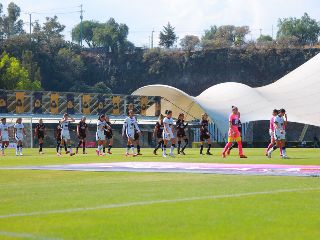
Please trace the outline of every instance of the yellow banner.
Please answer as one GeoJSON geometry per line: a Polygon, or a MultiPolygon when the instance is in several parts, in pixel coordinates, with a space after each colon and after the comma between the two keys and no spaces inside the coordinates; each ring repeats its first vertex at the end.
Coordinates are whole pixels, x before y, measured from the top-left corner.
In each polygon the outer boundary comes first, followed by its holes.
{"type": "Polygon", "coordinates": [[[25,93],[23,92],[16,92],[16,113],[24,113],[24,99],[25,93]]]}
{"type": "Polygon", "coordinates": [[[114,96],[112,97],[113,109],[113,115],[119,115],[120,113],[120,96],[114,96]]]}
{"type": "Polygon", "coordinates": [[[58,114],[59,112],[59,94],[57,93],[51,93],[50,98],[50,110],[51,114],[58,114]]]}
{"type": "Polygon", "coordinates": [[[91,96],[89,95],[83,95],[82,98],[82,110],[83,114],[87,115],[91,114],[90,104],[91,98],[91,96]]]}
{"type": "Polygon", "coordinates": [[[146,114],[148,99],[148,97],[144,96],[140,98],[141,108],[141,112],[140,114],[145,116],[146,114]]]}

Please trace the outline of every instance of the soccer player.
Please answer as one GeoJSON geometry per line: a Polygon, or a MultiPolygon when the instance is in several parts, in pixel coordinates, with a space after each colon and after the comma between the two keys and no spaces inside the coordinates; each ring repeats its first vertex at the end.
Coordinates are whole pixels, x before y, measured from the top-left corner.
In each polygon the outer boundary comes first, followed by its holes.
{"type": "Polygon", "coordinates": [[[212,155],[211,151],[210,153],[211,145],[211,140],[208,128],[209,123],[208,120],[208,116],[205,112],[203,115],[202,113],[202,119],[200,125],[201,125],[200,130],[200,140],[201,144],[200,149],[200,154],[203,155],[203,150],[205,141],[207,141],[208,145],[207,151],[206,154],[208,155],[212,155]]]}
{"type": "Polygon", "coordinates": [[[83,150],[83,154],[86,154],[86,138],[88,126],[86,122],[86,117],[83,116],[77,125],[77,134],[79,141],[79,142],[76,148],[76,154],[78,154],[78,150],[82,143],[83,150]]]}
{"type": "Polygon", "coordinates": [[[127,141],[126,156],[129,156],[129,151],[131,147],[131,149],[133,156],[137,156],[134,151],[134,147],[133,142],[134,144],[134,139],[135,129],[137,130],[138,134],[140,134],[140,130],[135,117],[134,118],[134,114],[133,110],[129,110],[128,115],[129,116],[125,119],[122,130],[122,135],[123,137],[127,137],[127,141]]]}
{"type": "Polygon", "coordinates": [[[177,132],[178,146],[177,151],[178,149],[178,154],[186,155],[184,151],[188,144],[188,139],[185,132],[185,129],[188,125],[188,123],[185,123],[184,116],[183,112],[182,114],[181,112],[178,117],[178,119],[176,123],[177,132]],[[181,143],[183,139],[185,143],[183,147],[181,148],[181,143]],[[181,149],[181,151],[179,150],[181,149]]]}
{"type": "Polygon", "coordinates": [[[5,152],[4,154],[5,149],[9,146],[9,134],[8,129],[9,131],[9,126],[6,122],[6,118],[2,118],[1,120],[0,129],[1,145],[1,148],[2,156],[5,156],[5,152]]]}
{"type": "Polygon", "coordinates": [[[163,141],[163,122],[164,116],[161,114],[160,113],[159,118],[155,126],[153,133],[154,138],[157,139],[158,143],[157,147],[154,149],[153,154],[156,155],[157,155],[157,150],[160,148],[162,148],[164,142],[163,141]]]}
{"type": "Polygon", "coordinates": [[[103,146],[104,146],[106,141],[106,137],[104,131],[105,133],[105,129],[107,126],[106,119],[104,114],[100,115],[97,123],[96,140],[98,142],[98,146],[96,152],[98,156],[103,156],[106,154],[102,152],[103,146]]]}
{"type": "Polygon", "coordinates": [[[270,142],[266,150],[266,151],[265,155],[268,156],[268,151],[276,145],[276,142],[274,136],[274,119],[279,113],[280,112],[276,109],[274,109],[272,113],[272,116],[269,123],[269,128],[270,142]]]}
{"type": "Polygon", "coordinates": [[[35,136],[37,136],[39,145],[39,154],[43,154],[43,143],[45,135],[46,129],[45,124],[44,124],[42,119],[39,119],[39,121],[36,125],[35,130],[35,136]]]}
{"type": "Polygon", "coordinates": [[[16,156],[23,156],[22,151],[22,146],[23,137],[27,135],[26,134],[24,126],[22,122],[22,118],[19,117],[14,125],[14,134],[17,146],[16,147],[16,156]]]}
{"type": "MultiPolygon", "coordinates": [[[[240,120],[240,115],[241,117],[239,110],[238,112],[239,119],[238,122],[238,129],[240,133],[240,136],[242,136],[242,124],[240,120]]],[[[231,146],[229,147],[227,151],[227,155],[230,155],[231,150],[235,147],[236,147],[236,144],[238,144],[234,141],[233,141],[231,146]]]]}
{"type": "Polygon", "coordinates": [[[113,135],[112,128],[109,116],[105,116],[106,123],[108,127],[106,127],[104,131],[106,138],[106,143],[103,147],[103,153],[105,153],[105,152],[107,141],[109,141],[108,145],[108,149],[107,153],[110,154],[112,154],[111,150],[113,145],[113,135]]]}
{"type": "Polygon", "coordinates": [[[70,156],[72,156],[76,154],[72,152],[71,141],[69,127],[70,123],[75,122],[75,119],[71,117],[66,113],[63,115],[63,119],[60,120],[61,128],[61,142],[58,155],[61,156],[62,147],[68,145],[69,151],[70,156]]]}
{"type": "Polygon", "coordinates": [[[225,147],[222,153],[222,157],[224,158],[226,157],[226,153],[229,148],[232,144],[233,141],[236,141],[238,145],[239,154],[240,158],[247,158],[243,153],[242,144],[241,135],[238,128],[239,118],[238,112],[238,108],[234,106],[232,106],[232,112],[229,117],[229,125],[228,138],[228,142],[225,147]]]}
{"type": "MultiPolygon", "coordinates": [[[[135,128],[134,131],[134,141],[137,147],[137,155],[143,155],[141,154],[140,139],[140,133],[139,131],[141,130],[137,131],[139,130],[135,128]]],[[[136,120],[137,122],[137,119],[135,116],[136,120]]]]}
{"type": "Polygon", "coordinates": [[[172,157],[174,157],[173,151],[175,147],[176,142],[176,138],[174,136],[172,127],[173,125],[173,121],[172,114],[173,114],[171,110],[166,110],[165,115],[166,113],[166,117],[163,120],[164,129],[163,130],[163,138],[164,142],[163,147],[163,157],[167,157],[166,151],[166,147],[169,141],[171,142],[170,154],[168,154],[172,157]]]}
{"type": "MultiPolygon", "coordinates": [[[[55,137],[57,142],[56,151],[58,156],[62,155],[58,153],[60,152],[59,151],[61,143],[61,129],[62,131],[61,124],[61,123],[60,120],[56,128],[55,133],[55,137]]],[[[68,146],[64,145],[65,153],[68,154],[69,152],[67,151],[67,147],[68,146]]]]}
{"type": "Polygon", "coordinates": [[[268,152],[268,158],[271,158],[272,152],[279,148],[282,150],[282,158],[284,159],[288,159],[288,157],[286,154],[286,145],[285,147],[286,141],[286,135],[285,128],[287,125],[287,115],[285,109],[281,109],[280,108],[279,113],[274,119],[274,137],[276,141],[276,146],[273,146],[268,152]]]}

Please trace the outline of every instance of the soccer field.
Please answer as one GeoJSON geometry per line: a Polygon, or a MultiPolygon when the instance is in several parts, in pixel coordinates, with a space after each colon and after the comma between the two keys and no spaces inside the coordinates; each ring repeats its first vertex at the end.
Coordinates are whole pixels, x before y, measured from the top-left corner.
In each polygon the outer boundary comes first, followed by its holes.
{"type": "Polygon", "coordinates": [[[280,159],[277,151],[271,160],[264,157],[264,149],[244,149],[248,159],[240,159],[235,154],[225,159],[220,158],[221,149],[214,149],[214,156],[198,156],[198,149],[186,149],[187,155],[164,159],[159,156],[153,156],[150,149],[142,149],[143,157],[124,157],[124,149],[114,149],[111,156],[99,157],[95,155],[93,149],[89,149],[89,154],[84,155],[56,157],[53,149],[45,149],[46,155],[38,155],[37,149],[24,149],[24,157],[15,157],[13,150],[9,150],[6,157],[0,157],[0,239],[139,239],[320,239],[320,177],[263,176],[255,175],[231,175],[176,173],[103,172],[24,170],[4,170],[4,167],[19,166],[49,165],[79,163],[120,162],[131,161],[160,162],[229,163],[313,165],[320,165],[320,151],[316,149],[288,149],[288,154],[291,159],[280,159]]]}

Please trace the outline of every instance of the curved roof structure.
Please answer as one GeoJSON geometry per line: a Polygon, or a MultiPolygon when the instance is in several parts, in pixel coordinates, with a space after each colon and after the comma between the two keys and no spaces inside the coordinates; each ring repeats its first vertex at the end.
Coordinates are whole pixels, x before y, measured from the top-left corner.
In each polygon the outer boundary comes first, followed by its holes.
{"type": "Polygon", "coordinates": [[[180,112],[183,110],[189,118],[200,118],[203,112],[207,112],[211,119],[215,122],[222,133],[226,133],[228,128],[228,117],[232,105],[238,106],[241,116],[242,122],[247,122],[259,120],[269,120],[273,109],[276,108],[286,108],[289,121],[313,125],[320,126],[320,54],[317,55],[296,69],[275,82],[266,86],[257,88],[253,88],[241,83],[228,82],[215,85],[209,88],[196,97],[191,96],[180,90],[170,86],[164,85],[149,85],[138,89],[131,94],[136,95],[140,95],[149,96],[156,95],[160,96],[164,99],[162,109],[166,109],[170,108],[175,112],[180,112]]]}

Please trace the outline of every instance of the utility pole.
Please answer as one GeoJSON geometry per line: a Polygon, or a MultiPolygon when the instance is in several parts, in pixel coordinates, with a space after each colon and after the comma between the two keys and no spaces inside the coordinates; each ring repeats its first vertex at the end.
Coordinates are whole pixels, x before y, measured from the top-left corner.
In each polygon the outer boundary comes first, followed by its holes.
{"type": "Polygon", "coordinates": [[[262,29],[260,27],[259,31],[260,29],[260,37],[262,34],[262,29]]]}
{"type": "Polygon", "coordinates": [[[151,35],[151,49],[153,49],[153,38],[154,30],[153,28],[151,35]]]}
{"type": "Polygon", "coordinates": [[[31,37],[31,34],[32,32],[31,33],[32,29],[31,31],[32,25],[32,15],[33,14],[29,13],[29,32],[31,37]]]}
{"type": "Polygon", "coordinates": [[[82,48],[82,40],[83,36],[81,35],[83,35],[82,31],[83,33],[83,27],[82,23],[83,19],[83,11],[82,6],[83,6],[81,3],[80,8],[80,21],[81,19],[80,26],[80,45],[82,48]]]}
{"type": "Polygon", "coordinates": [[[272,40],[273,38],[273,24],[272,26],[272,40]]]}

